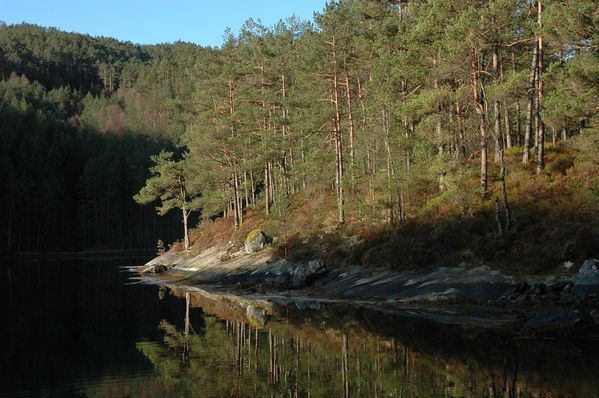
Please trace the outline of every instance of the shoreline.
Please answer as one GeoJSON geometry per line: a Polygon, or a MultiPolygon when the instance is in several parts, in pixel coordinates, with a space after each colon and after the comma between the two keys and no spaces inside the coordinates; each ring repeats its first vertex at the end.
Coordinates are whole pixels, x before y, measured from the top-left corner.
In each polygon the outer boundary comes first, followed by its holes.
{"type": "Polygon", "coordinates": [[[589,278],[599,275],[598,260],[587,260],[576,274],[559,276],[518,278],[505,275],[486,266],[470,267],[431,267],[425,270],[407,271],[394,271],[382,268],[368,268],[357,265],[328,269],[321,259],[298,263],[275,257],[270,247],[253,254],[238,252],[225,257],[222,250],[210,248],[195,256],[167,252],[144,265],[131,270],[140,273],[142,282],[205,292],[233,301],[258,300],[309,306],[313,303],[353,305],[395,311],[419,311],[421,317],[459,326],[518,330],[530,326],[526,333],[545,337],[558,336],[571,337],[599,335],[599,285],[583,283],[589,278]]]}

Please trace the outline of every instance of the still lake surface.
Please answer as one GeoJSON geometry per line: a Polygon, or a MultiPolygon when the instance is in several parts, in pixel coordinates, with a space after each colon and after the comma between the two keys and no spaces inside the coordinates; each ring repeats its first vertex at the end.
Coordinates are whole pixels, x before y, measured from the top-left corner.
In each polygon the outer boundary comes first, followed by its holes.
{"type": "Polygon", "coordinates": [[[50,262],[11,262],[4,260],[0,266],[0,343],[0,397],[385,397],[599,397],[599,348],[597,342],[541,342],[509,338],[487,332],[466,331],[456,327],[436,325],[423,320],[400,318],[381,312],[344,306],[303,303],[274,307],[265,326],[246,319],[244,309],[248,302],[242,299],[223,300],[220,295],[188,294],[181,289],[138,284],[125,267],[143,264],[147,259],[109,259],[50,262]]]}

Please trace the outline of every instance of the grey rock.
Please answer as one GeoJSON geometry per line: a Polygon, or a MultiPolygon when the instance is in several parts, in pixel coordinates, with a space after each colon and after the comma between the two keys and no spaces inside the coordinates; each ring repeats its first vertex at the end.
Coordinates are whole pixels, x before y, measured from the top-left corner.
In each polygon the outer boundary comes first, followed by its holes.
{"type": "Polygon", "coordinates": [[[572,289],[573,292],[578,295],[583,295],[593,293],[599,293],[599,260],[595,259],[590,259],[585,261],[578,272],[571,277],[571,281],[574,285],[572,289]]]}
{"type": "Polygon", "coordinates": [[[290,275],[288,272],[284,272],[280,274],[274,279],[274,281],[275,285],[280,286],[284,286],[289,284],[290,279],[290,275]]]}
{"type": "Polygon", "coordinates": [[[168,271],[169,268],[165,265],[161,264],[155,265],[152,271],[153,273],[160,274],[165,272],[168,271]]]}
{"type": "Polygon", "coordinates": [[[248,305],[246,309],[246,317],[249,323],[255,326],[264,326],[267,321],[267,315],[265,310],[254,306],[255,305],[248,305]]]}
{"type": "Polygon", "coordinates": [[[308,284],[314,280],[319,276],[326,272],[326,268],[324,264],[321,260],[313,260],[305,264],[301,264],[297,266],[291,271],[290,275],[291,283],[294,288],[299,288],[304,286],[308,284]]]}
{"type": "Polygon", "coordinates": [[[257,252],[261,250],[268,244],[272,242],[272,238],[260,230],[255,230],[250,233],[246,239],[244,246],[245,246],[245,253],[250,254],[257,252]]]}
{"type": "Polygon", "coordinates": [[[559,308],[554,308],[545,311],[528,320],[523,327],[523,332],[532,337],[575,337],[586,336],[597,332],[597,325],[591,315],[587,311],[559,308]]]}

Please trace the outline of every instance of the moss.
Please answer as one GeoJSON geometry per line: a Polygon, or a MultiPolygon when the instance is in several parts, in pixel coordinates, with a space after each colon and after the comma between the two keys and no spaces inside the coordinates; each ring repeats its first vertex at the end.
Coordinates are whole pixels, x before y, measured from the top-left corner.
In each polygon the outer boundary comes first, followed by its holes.
{"type": "Polygon", "coordinates": [[[248,243],[254,240],[259,234],[263,234],[262,230],[259,228],[255,228],[249,233],[245,241],[245,243],[248,243]]]}

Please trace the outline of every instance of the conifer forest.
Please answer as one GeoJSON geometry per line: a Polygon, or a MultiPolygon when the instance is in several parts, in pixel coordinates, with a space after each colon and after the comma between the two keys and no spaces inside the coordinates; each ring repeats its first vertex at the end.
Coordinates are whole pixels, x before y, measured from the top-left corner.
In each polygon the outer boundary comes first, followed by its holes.
{"type": "Polygon", "coordinates": [[[250,18],[238,32],[227,31],[222,47],[204,47],[190,43],[141,45],[28,24],[0,25],[0,250],[22,251],[155,248],[158,238],[188,248],[211,236],[232,236],[258,224],[268,224],[284,250],[327,246],[329,255],[369,263],[374,255],[379,263],[397,266],[446,258],[446,264],[473,261],[525,263],[534,271],[539,265],[598,254],[599,190],[599,8],[595,0],[340,0],[330,2],[308,22],[292,16],[270,27],[250,18]],[[358,242],[352,250],[337,249],[348,239],[358,242]]]}

